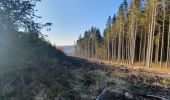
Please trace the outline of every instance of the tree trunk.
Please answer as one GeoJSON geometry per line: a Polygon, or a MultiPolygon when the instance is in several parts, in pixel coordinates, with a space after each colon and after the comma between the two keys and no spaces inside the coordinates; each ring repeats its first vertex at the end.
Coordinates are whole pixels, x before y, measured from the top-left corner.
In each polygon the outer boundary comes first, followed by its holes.
{"type": "Polygon", "coordinates": [[[121,56],[121,46],[122,42],[121,37],[122,29],[120,24],[119,34],[119,38],[118,47],[118,62],[120,62],[121,56]]]}
{"type": "Polygon", "coordinates": [[[88,42],[88,58],[90,58],[90,39],[88,42]]]}
{"type": "Polygon", "coordinates": [[[107,55],[109,61],[110,59],[110,48],[109,39],[107,45],[108,54],[107,55]]]}
{"type": "Polygon", "coordinates": [[[162,67],[163,56],[164,48],[164,38],[165,24],[165,0],[163,0],[163,7],[164,5],[163,10],[164,8],[163,15],[163,24],[162,37],[162,41],[161,50],[160,63],[160,67],[162,67]]]}
{"type": "Polygon", "coordinates": [[[128,62],[130,66],[131,63],[131,41],[129,39],[128,46],[128,62]]]}
{"type": "Polygon", "coordinates": [[[152,37],[151,50],[151,65],[152,63],[153,58],[153,54],[154,42],[154,38],[155,40],[154,36],[156,23],[157,9],[157,0],[155,0],[154,13],[153,26],[153,28],[152,35],[153,33],[152,37]]]}
{"type": "Polygon", "coordinates": [[[128,47],[127,44],[128,46],[127,42],[128,43],[126,39],[125,40],[125,61],[127,64],[127,60],[128,54],[127,56],[128,51],[128,47]]]}
{"type": "Polygon", "coordinates": [[[117,56],[117,38],[115,36],[114,48],[114,59],[116,62],[117,56]]]}
{"type": "Polygon", "coordinates": [[[114,58],[114,39],[112,39],[112,61],[114,58]]]}
{"type": "Polygon", "coordinates": [[[123,25],[123,29],[122,42],[122,60],[124,63],[124,48],[125,50],[124,45],[124,23],[123,25]]]}
{"type": "Polygon", "coordinates": [[[146,66],[146,53],[147,41],[146,43],[147,39],[147,35],[146,37],[147,33],[145,31],[144,43],[143,54],[142,58],[144,66],[145,64],[146,66]]]}
{"type": "Polygon", "coordinates": [[[143,38],[143,34],[141,32],[141,36],[140,45],[139,58],[139,62],[141,62],[141,58],[142,46],[143,38]]]}
{"type": "Polygon", "coordinates": [[[133,60],[132,58],[133,63],[132,64],[134,63],[135,57],[136,44],[136,38],[138,26],[138,18],[137,18],[135,26],[134,38],[133,45],[133,60]]]}
{"type": "Polygon", "coordinates": [[[130,43],[130,65],[133,65],[134,61],[134,57],[135,47],[135,28],[136,24],[134,20],[134,1],[133,0],[132,4],[133,2],[132,7],[133,5],[132,10],[132,17],[131,21],[132,19],[131,26],[132,24],[131,29],[130,43]],[[134,27],[134,25],[135,25],[135,26],[134,27]]]}
{"type": "Polygon", "coordinates": [[[169,19],[169,25],[168,38],[168,43],[167,50],[167,54],[166,67],[168,68],[169,67],[169,63],[170,53],[170,17],[169,19]]]}
{"type": "Polygon", "coordinates": [[[160,29],[159,27],[158,40],[158,44],[156,48],[155,57],[155,63],[158,64],[159,58],[159,54],[160,42],[160,29]]]}
{"type": "Polygon", "coordinates": [[[156,4],[157,0],[155,1],[153,1],[153,5],[152,12],[151,11],[152,15],[151,19],[152,18],[150,25],[150,31],[148,44],[148,48],[147,53],[148,51],[147,56],[148,60],[147,61],[147,67],[149,67],[150,69],[152,61],[153,45],[154,35],[155,30],[155,26],[156,12],[156,7],[157,9],[156,4]]]}

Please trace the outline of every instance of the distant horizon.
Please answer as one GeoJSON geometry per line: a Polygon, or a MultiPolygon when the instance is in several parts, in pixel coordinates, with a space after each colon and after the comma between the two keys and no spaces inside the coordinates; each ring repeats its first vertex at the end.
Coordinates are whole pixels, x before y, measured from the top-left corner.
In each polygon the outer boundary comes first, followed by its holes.
{"type": "Polygon", "coordinates": [[[68,46],[76,46],[74,45],[56,45],[57,47],[68,46]]]}

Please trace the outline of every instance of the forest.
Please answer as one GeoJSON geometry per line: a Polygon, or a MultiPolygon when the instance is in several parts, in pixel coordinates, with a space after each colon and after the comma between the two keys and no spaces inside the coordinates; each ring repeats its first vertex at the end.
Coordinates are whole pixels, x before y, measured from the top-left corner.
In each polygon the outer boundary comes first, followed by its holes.
{"type": "Polygon", "coordinates": [[[118,63],[124,63],[130,65],[134,65],[137,63],[141,66],[145,66],[149,68],[151,67],[166,68],[170,67],[170,0],[132,0],[128,3],[127,0],[123,0],[122,4],[120,5],[118,13],[113,15],[113,17],[109,16],[106,23],[106,27],[102,35],[100,31],[97,27],[92,26],[89,30],[85,31],[79,38],[76,43],[77,44],[76,49],[76,55],[80,57],[96,59],[110,61],[118,63]]]}
{"type": "MultiPolygon", "coordinates": [[[[76,55],[65,55],[63,46],[54,46],[42,30],[50,31],[53,23],[49,22],[37,22],[37,19],[41,19],[41,16],[36,15],[37,10],[36,9],[37,3],[41,3],[41,0],[0,0],[0,100],[170,100],[170,75],[169,71],[170,63],[170,0],[132,0],[131,2],[123,1],[119,8],[118,14],[108,18],[103,35],[97,27],[92,27],[80,36],[75,47],[75,51],[76,55]],[[136,66],[137,62],[140,65],[146,66],[148,69],[130,67],[122,64],[127,64],[136,66]],[[166,72],[161,72],[150,70],[155,66],[161,68],[165,68],[166,72]],[[110,64],[110,62],[115,62],[119,64],[110,64]],[[109,61],[109,64],[103,61],[109,61]]],[[[73,45],[66,47],[72,49],[73,45]]]]}

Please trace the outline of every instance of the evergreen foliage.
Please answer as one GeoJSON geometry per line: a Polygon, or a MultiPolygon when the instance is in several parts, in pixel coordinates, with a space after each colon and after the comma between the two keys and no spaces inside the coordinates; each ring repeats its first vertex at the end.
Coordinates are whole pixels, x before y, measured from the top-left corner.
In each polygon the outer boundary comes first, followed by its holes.
{"type": "MultiPolygon", "coordinates": [[[[153,63],[159,64],[157,63],[159,62],[160,63],[159,67],[165,66],[165,62],[166,63],[166,67],[169,67],[170,47],[169,46],[170,38],[169,40],[170,34],[169,30],[170,23],[169,21],[170,17],[169,8],[170,3],[169,0],[132,0],[128,2],[124,0],[123,1],[119,8],[118,14],[113,16],[113,18],[109,17],[106,24],[106,27],[103,33],[102,41],[100,43],[101,44],[96,51],[97,51],[101,52],[99,54],[95,54],[98,58],[96,59],[101,59],[114,61],[120,63],[120,62],[127,63],[130,65],[134,65],[134,63],[138,63],[139,62],[148,67],[151,67],[153,63]]],[[[82,48],[83,48],[82,44],[86,46],[84,39],[86,37],[81,37],[81,42],[79,39],[77,44],[78,48],[76,52],[80,52],[76,54],[82,57],[86,57],[82,55],[82,48]]],[[[98,42],[94,41],[88,41],[91,42],[88,44],[98,44],[98,42]]],[[[88,45],[90,49],[94,45],[88,45]]],[[[86,53],[86,49],[83,49],[84,51],[86,53]]],[[[94,57],[89,56],[88,57],[92,58],[94,57]]]]}

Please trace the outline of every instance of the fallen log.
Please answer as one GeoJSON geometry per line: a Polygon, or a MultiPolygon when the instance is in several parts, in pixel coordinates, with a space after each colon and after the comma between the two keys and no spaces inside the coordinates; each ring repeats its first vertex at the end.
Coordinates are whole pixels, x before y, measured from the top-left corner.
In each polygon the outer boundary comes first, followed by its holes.
{"type": "MultiPolygon", "coordinates": [[[[160,96],[152,95],[151,95],[148,93],[140,91],[136,91],[126,90],[124,90],[129,92],[129,93],[134,95],[135,96],[136,95],[141,96],[145,98],[147,98],[159,100],[170,100],[168,99],[160,96]]],[[[125,96],[126,96],[126,95],[125,94],[125,96]]]]}
{"type": "Polygon", "coordinates": [[[152,95],[145,93],[137,92],[133,92],[133,94],[139,95],[144,97],[147,98],[155,99],[164,100],[168,100],[170,99],[166,99],[166,98],[154,95],[152,95]]]}
{"type": "Polygon", "coordinates": [[[109,92],[107,89],[104,89],[100,95],[95,99],[98,100],[107,100],[105,98],[108,96],[109,92]]]}

